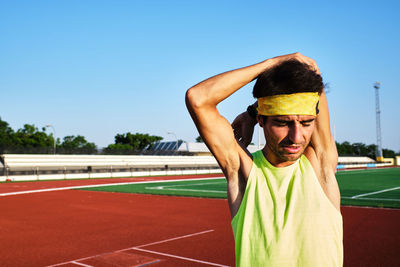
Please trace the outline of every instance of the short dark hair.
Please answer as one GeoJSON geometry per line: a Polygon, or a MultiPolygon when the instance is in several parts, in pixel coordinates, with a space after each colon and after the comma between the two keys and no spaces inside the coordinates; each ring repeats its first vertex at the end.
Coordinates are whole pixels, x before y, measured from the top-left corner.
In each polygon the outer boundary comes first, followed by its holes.
{"type": "Polygon", "coordinates": [[[253,97],[258,98],[268,96],[284,94],[288,94],[304,92],[316,92],[321,93],[323,89],[322,77],[309,67],[310,66],[297,60],[288,60],[270,69],[265,71],[259,75],[253,89],[253,97]]]}

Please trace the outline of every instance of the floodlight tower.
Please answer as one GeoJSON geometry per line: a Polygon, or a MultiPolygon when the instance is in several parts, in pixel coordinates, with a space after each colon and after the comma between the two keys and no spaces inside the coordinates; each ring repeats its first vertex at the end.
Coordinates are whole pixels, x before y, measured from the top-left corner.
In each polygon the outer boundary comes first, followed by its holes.
{"type": "Polygon", "coordinates": [[[379,97],[379,91],[381,83],[379,82],[375,82],[374,86],[375,90],[376,106],[376,125],[377,145],[377,152],[376,157],[377,161],[379,161],[383,162],[384,160],[382,152],[382,148],[381,131],[380,120],[380,116],[381,110],[380,112],[379,97]]]}

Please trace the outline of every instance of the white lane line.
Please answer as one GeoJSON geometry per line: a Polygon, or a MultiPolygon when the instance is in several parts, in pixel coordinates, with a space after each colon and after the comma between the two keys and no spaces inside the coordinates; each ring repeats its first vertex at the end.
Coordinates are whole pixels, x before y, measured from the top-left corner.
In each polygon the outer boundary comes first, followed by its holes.
{"type": "MultiPolygon", "coordinates": [[[[157,244],[168,242],[176,240],[185,238],[190,237],[207,233],[213,232],[214,230],[212,229],[210,230],[208,230],[200,232],[190,234],[173,238],[168,239],[154,242],[138,246],[133,247],[135,248],[140,248],[157,244]]],[[[129,249],[124,249],[127,250],[129,249]]]]}
{"type": "Polygon", "coordinates": [[[190,184],[162,186],[149,187],[145,187],[145,189],[154,190],[161,190],[180,191],[200,192],[207,193],[217,193],[226,194],[226,190],[222,191],[218,190],[212,190],[192,189],[185,189],[175,188],[178,187],[188,187],[200,185],[220,184],[225,184],[225,182],[213,182],[211,183],[200,183],[190,184]]]}
{"type": "Polygon", "coordinates": [[[376,207],[366,206],[359,206],[349,205],[345,205],[347,206],[342,206],[342,208],[349,209],[374,209],[385,210],[396,211],[396,212],[400,210],[399,209],[393,208],[376,207]]]}
{"type": "Polygon", "coordinates": [[[158,187],[145,187],[145,189],[152,190],[160,190],[179,191],[186,191],[195,192],[212,193],[217,193],[226,194],[226,191],[210,190],[192,189],[186,189],[170,188],[166,188],[162,186],[158,187]]]}
{"type": "Polygon", "coordinates": [[[117,185],[141,184],[152,183],[174,182],[183,181],[207,180],[214,180],[224,178],[226,177],[222,176],[221,177],[205,178],[182,179],[164,180],[145,181],[133,182],[111,183],[107,184],[85,185],[78,186],[60,187],[43,189],[31,190],[13,192],[5,193],[0,193],[0,197],[24,194],[38,193],[56,191],[75,189],[88,188],[97,187],[101,187],[117,185]]]}
{"type": "MultiPolygon", "coordinates": [[[[363,198],[356,198],[356,200],[372,200],[376,201],[374,200],[383,201],[391,201],[400,202],[400,199],[396,199],[380,198],[367,198],[361,197],[363,198]]],[[[355,199],[352,197],[340,197],[343,199],[355,199]]]]}
{"type": "MultiPolygon", "coordinates": [[[[162,188],[155,188],[153,189],[162,190],[179,191],[187,191],[196,192],[213,193],[219,193],[226,194],[226,191],[209,190],[192,189],[180,189],[166,188],[160,189],[162,188]]],[[[146,189],[148,189],[147,187],[146,189]]]]}
{"type": "MultiPolygon", "coordinates": [[[[98,256],[107,255],[113,253],[113,252],[109,253],[105,253],[96,255],[83,258],[77,259],[71,261],[61,262],[63,263],[54,264],[46,266],[47,267],[52,267],[64,265],[72,263],[75,264],[77,264],[78,261],[83,261],[89,259],[94,258],[98,256]]],[[[80,263],[78,264],[83,264],[81,263],[80,263]]]]}
{"type": "Polygon", "coordinates": [[[176,187],[188,187],[200,185],[200,186],[205,185],[225,184],[225,181],[221,182],[202,183],[186,184],[172,185],[159,186],[151,187],[145,187],[145,189],[156,190],[169,190],[186,191],[205,192],[225,193],[226,193],[226,190],[222,191],[216,190],[210,190],[190,189],[179,189],[176,187]]]}
{"type": "Polygon", "coordinates": [[[390,191],[396,190],[400,189],[400,187],[393,187],[395,188],[391,188],[378,191],[362,194],[350,197],[353,199],[354,199],[366,196],[377,194],[390,191]]]}
{"type": "MultiPolygon", "coordinates": [[[[219,184],[223,184],[226,182],[224,181],[222,182],[218,182],[202,183],[184,184],[180,185],[182,184],[176,185],[172,185],[160,186],[163,188],[168,188],[183,187],[187,187],[195,185],[202,185],[219,184]]],[[[154,189],[152,188],[157,189],[158,189],[158,187],[145,187],[150,189],[154,189]]]]}
{"type": "Polygon", "coordinates": [[[94,266],[81,263],[74,261],[71,262],[71,263],[82,266],[89,267],[94,267],[94,266]]]}
{"type": "Polygon", "coordinates": [[[164,256],[169,257],[180,259],[193,262],[200,263],[213,266],[224,267],[230,267],[230,266],[214,263],[206,261],[199,260],[185,257],[175,255],[159,252],[153,251],[145,249],[138,248],[134,248],[132,249],[136,250],[153,254],[160,255],[164,256]]]}
{"type": "Polygon", "coordinates": [[[156,259],[154,261],[148,262],[140,265],[136,265],[133,267],[141,267],[150,265],[154,263],[160,262],[162,260],[156,259]]]}
{"type": "Polygon", "coordinates": [[[185,235],[172,238],[164,240],[154,242],[128,248],[111,252],[107,253],[104,253],[91,256],[73,260],[51,265],[46,266],[49,267],[53,267],[63,265],[70,263],[75,263],[79,261],[82,261],[96,257],[104,255],[106,255],[117,252],[121,252],[134,249],[138,249],[138,250],[142,247],[148,246],[156,244],[163,243],[179,239],[181,239],[207,233],[214,231],[213,229],[209,229],[211,230],[207,230],[190,234],[185,235]]]}

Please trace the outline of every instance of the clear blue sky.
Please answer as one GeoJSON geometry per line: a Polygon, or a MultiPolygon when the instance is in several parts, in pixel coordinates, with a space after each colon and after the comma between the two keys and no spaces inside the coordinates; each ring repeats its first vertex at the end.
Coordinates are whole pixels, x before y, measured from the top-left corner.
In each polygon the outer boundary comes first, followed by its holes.
{"type": "MultiPolygon", "coordinates": [[[[375,81],[382,82],[380,98],[383,147],[400,151],[399,101],[400,97],[399,74],[400,22],[398,14],[400,7],[399,1],[171,1],[70,1],[17,1],[0,1],[0,117],[17,130],[27,122],[40,128],[47,124],[54,125],[58,137],[81,134],[100,147],[113,143],[116,133],[137,132],[163,136],[167,140],[175,140],[175,136],[166,134],[171,130],[180,139],[193,142],[198,135],[184,104],[184,94],[187,88],[210,76],[232,69],[255,63],[270,57],[298,51],[315,59],[320,67],[325,82],[329,83],[331,91],[328,95],[332,123],[337,141],[363,142],[367,144],[376,143],[375,120],[375,93],[373,87],[375,81]]],[[[230,121],[253,101],[250,84],[220,106],[221,113],[230,121]]]]}

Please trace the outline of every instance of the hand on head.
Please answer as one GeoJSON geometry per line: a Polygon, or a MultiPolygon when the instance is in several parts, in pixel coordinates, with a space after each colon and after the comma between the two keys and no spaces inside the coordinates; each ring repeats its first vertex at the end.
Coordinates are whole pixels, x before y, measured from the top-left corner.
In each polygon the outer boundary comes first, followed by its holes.
{"type": "Polygon", "coordinates": [[[305,56],[298,52],[290,54],[275,57],[271,59],[276,61],[276,64],[279,64],[285,61],[290,60],[297,60],[310,66],[317,74],[321,74],[319,69],[315,61],[315,60],[312,59],[306,56],[305,56]]]}
{"type": "Polygon", "coordinates": [[[247,111],[238,115],[235,119],[231,125],[233,129],[235,138],[238,141],[246,147],[251,143],[253,135],[254,127],[257,122],[255,119],[250,117],[247,111]]]}

